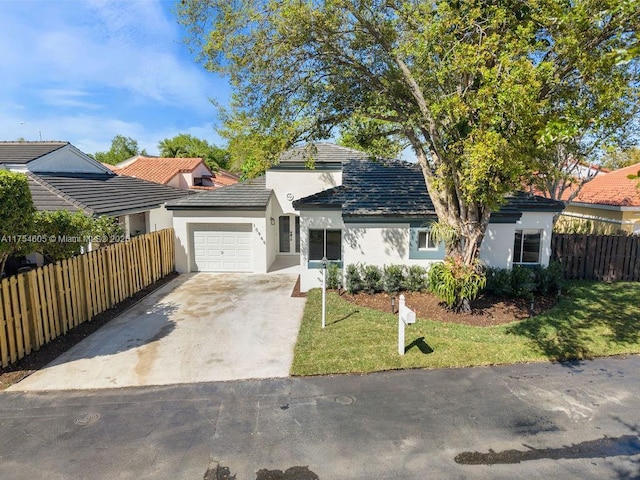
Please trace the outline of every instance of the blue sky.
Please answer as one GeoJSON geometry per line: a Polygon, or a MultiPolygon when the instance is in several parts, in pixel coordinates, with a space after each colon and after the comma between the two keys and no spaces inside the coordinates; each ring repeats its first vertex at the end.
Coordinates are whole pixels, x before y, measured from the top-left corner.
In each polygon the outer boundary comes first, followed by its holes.
{"type": "Polygon", "coordinates": [[[0,127],[3,140],[62,140],[70,142],[86,153],[109,150],[112,137],[118,134],[133,138],[150,154],[157,154],[158,141],[181,133],[189,133],[218,145],[223,143],[216,133],[216,110],[210,99],[227,104],[231,91],[228,82],[207,71],[194,61],[194,56],[182,42],[185,33],[174,16],[174,0],[0,0],[0,48],[3,58],[0,93],[0,127]]]}

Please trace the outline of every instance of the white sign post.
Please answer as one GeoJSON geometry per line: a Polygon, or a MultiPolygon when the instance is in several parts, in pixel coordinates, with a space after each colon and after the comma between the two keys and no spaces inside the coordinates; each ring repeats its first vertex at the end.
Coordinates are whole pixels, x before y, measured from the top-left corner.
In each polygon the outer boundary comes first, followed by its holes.
{"type": "Polygon", "coordinates": [[[405,355],[405,325],[407,325],[415,323],[416,316],[415,312],[408,308],[405,304],[405,297],[401,294],[399,298],[398,325],[398,351],[399,355],[405,355]]]}
{"type": "Polygon", "coordinates": [[[326,317],[326,282],[327,262],[327,258],[323,256],[322,263],[323,270],[322,283],[322,329],[326,328],[325,327],[326,317]]]}

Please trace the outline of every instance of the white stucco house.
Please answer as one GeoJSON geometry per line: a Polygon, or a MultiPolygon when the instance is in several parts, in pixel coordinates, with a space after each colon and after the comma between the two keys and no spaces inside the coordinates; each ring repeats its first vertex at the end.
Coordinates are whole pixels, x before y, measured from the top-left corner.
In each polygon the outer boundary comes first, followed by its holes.
{"type": "MultiPolygon", "coordinates": [[[[381,266],[393,264],[416,264],[426,266],[444,258],[444,246],[433,244],[428,233],[430,223],[437,219],[419,167],[411,163],[399,161],[371,161],[364,153],[330,144],[316,144],[310,160],[301,146],[284,153],[280,161],[260,178],[169,202],[166,207],[173,212],[173,223],[176,234],[176,267],[179,272],[204,271],[267,272],[286,264],[298,266],[301,292],[319,285],[321,261],[324,256],[342,266],[354,263],[374,264],[381,266]]],[[[489,266],[508,268],[517,263],[545,265],[549,263],[553,216],[563,209],[563,203],[523,193],[511,197],[499,212],[493,214],[480,254],[481,259],[489,266]]]]}

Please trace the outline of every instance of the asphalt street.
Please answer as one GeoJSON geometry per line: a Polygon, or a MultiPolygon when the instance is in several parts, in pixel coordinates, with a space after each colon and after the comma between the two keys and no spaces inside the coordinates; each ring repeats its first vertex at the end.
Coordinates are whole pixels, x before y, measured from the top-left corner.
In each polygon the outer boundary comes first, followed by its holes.
{"type": "Polygon", "coordinates": [[[0,393],[0,478],[5,479],[217,479],[256,480],[429,479],[640,479],[640,356],[564,364],[540,364],[482,368],[401,371],[375,374],[201,383],[188,385],[73,391],[0,393]]]}

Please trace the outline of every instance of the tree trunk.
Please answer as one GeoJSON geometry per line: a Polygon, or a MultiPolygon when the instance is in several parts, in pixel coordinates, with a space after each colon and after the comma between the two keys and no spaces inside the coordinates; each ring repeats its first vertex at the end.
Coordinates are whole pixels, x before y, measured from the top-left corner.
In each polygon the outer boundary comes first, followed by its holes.
{"type": "Polygon", "coordinates": [[[459,258],[467,265],[474,265],[479,255],[481,245],[489,222],[491,211],[487,206],[476,203],[466,204],[453,187],[441,189],[435,188],[433,175],[425,157],[421,159],[419,155],[419,162],[422,168],[427,188],[439,220],[454,228],[459,235],[458,240],[446,246],[446,255],[459,258]]]}

